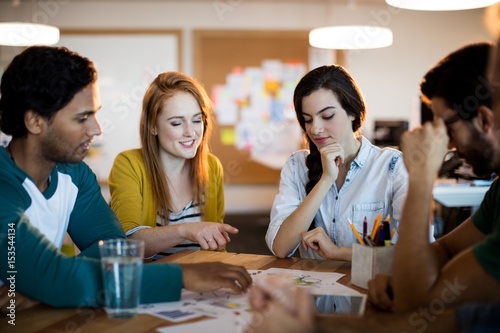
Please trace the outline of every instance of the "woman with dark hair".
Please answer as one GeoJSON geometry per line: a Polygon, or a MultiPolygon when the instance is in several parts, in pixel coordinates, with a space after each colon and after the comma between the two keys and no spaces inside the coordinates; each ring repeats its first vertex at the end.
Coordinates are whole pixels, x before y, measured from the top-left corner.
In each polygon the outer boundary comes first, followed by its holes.
{"type": "Polygon", "coordinates": [[[266,236],[266,242],[273,253],[279,257],[291,256],[302,242],[300,253],[302,257],[334,259],[351,261],[352,252],[351,247],[356,240],[349,223],[349,219],[361,235],[363,231],[363,220],[367,220],[367,231],[371,232],[374,222],[378,215],[391,218],[391,229],[395,227],[400,216],[407,189],[407,174],[400,151],[389,148],[382,149],[372,145],[360,132],[366,113],[364,98],[352,77],[342,66],[331,65],[317,68],[306,74],[299,82],[294,93],[294,105],[298,121],[305,133],[309,149],[296,152],[289,158],[281,172],[280,188],[272,207],[270,224],[266,236]]]}
{"type": "Polygon", "coordinates": [[[142,148],[130,150],[120,153],[116,158],[109,177],[109,183],[111,195],[111,206],[121,222],[127,236],[144,240],[146,244],[145,252],[148,257],[155,255],[155,259],[184,249],[202,249],[222,250],[230,240],[228,233],[236,234],[238,230],[232,226],[223,224],[224,209],[223,172],[220,162],[215,156],[209,153],[208,140],[212,125],[211,121],[212,105],[203,87],[190,77],[178,72],[166,72],[159,75],[151,84],[145,94],[140,125],[140,133],[142,148]]]}

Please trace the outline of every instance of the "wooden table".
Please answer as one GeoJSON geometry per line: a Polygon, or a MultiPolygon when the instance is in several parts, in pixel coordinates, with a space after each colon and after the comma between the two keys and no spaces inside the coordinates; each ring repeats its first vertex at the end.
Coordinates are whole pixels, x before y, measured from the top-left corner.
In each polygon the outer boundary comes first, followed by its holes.
{"type": "MultiPolygon", "coordinates": [[[[53,333],[64,332],[93,333],[156,332],[156,328],[175,324],[154,316],[141,314],[131,319],[109,319],[103,309],[73,308],[56,309],[45,305],[39,305],[16,313],[16,326],[7,324],[8,317],[0,317],[0,332],[48,332],[53,333]]],[[[338,272],[346,275],[338,282],[361,292],[366,290],[350,285],[351,264],[347,262],[337,261],[294,258],[278,259],[274,256],[249,254],[240,254],[224,252],[198,251],[186,250],[160,260],[163,262],[190,263],[219,261],[231,264],[240,265],[253,270],[273,268],[283,268],[325,272],[338,272]]]]}

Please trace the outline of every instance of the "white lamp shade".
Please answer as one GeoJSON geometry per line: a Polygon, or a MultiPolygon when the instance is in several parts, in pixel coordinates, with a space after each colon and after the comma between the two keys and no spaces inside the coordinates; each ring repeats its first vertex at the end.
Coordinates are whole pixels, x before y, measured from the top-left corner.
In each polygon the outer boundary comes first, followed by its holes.
{"type": "Polygon", "coordinates": [[[498,2],[498,0],[385,0],[387,4],[391,5],[391,6],[400,8],[413,10],[432,11],[441,11],[462,10],[486,7],[494,4],[498,2]]]}
{"type": "Polygon", "coordinates": [[[391,29],[374,26],[362,26],[355,25],[351,26],[333,26],[314,29],[309,32],[309,42],[311,46],[319,48],[330,49],[369,49],[386,47],[392,45],[393,39],[393,35],[391,29]]]}
{"type": "Polygon", "coordinates": [[[59,40],[60,33],[58,28],[49,25],[20,22],[5,22],[0,24],[0,45],[17,46],[46,45],[51,45],[56,44],[59,40]]]}

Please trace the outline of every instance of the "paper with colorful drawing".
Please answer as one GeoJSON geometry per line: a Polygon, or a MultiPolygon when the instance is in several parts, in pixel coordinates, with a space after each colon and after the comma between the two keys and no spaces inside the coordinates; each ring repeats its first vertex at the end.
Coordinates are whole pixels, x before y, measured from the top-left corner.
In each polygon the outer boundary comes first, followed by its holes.
{"type": "Polygon", "coordinates": [[[297,270],[275,268],[271,268],[263,271],[261,274],[271,275],[280,274],[284,274],[289,275],[296,281],[297,285],[307,288],[311,294],[316,295],[362,295],[355,290],[345,286],[337,282],[345,274],[320,272],[297,270]]]}

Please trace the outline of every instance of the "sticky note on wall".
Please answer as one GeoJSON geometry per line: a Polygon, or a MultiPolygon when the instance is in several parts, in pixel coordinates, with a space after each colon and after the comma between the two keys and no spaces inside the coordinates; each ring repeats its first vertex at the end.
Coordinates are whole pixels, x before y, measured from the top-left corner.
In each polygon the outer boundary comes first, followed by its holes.
{"type": "Polygon", "coordinates": [[[235,143],[235,132],[234,128],[225,128],[221,129],[221,143],[224,145],[234,145],[235,143]]]}

